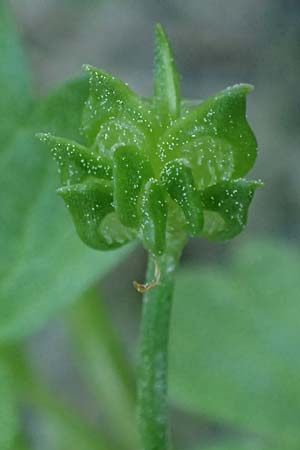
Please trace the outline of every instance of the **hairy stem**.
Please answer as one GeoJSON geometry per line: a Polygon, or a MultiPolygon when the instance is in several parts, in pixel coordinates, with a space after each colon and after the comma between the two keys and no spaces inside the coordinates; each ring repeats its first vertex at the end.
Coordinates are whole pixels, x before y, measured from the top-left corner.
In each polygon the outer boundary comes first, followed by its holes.
{"type": "MultiPolygon", "coordinates": [[[[142,450],[169,450],[170,446],[168,416],[167,393],[168,341],[175,271],[180,254],[181,246],[175,251],[165,254],[157,260],[160,270],[160,279],[157,286],[146,292],[143,298],[143,309],[141,329],[140,354],[138,381],[138,423],[142,450]]],[[[154,270],[154,263],[150,256],[147,274],[148,281],[153,278],[154,270]]]]}

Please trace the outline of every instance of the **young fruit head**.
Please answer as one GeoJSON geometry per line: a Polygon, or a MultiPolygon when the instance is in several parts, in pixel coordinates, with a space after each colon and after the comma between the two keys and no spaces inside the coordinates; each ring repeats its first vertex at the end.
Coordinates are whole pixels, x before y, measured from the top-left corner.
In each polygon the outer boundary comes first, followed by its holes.
{"type": "Polygon", "coordinates": [[[143,98],[134,93],[126,84],[114,77],[91,66],[85,66],[89,76],[90,90],[83,112],[82,124],[83,144],[43,133],[39,135],[40,139],[50,145],[53,157],[58,162],[61,184],[58,193],[64,200],[72,215],[78,234],[87,245],[100,250],[110,250],[139,237],[147,250],[157,257],[164,253],[168,237],[174,232],[211,239],[229,239],[240,233],[247,221],[248,208],[256,189],[261,183],[243,179],[255,162],[257,151],[256,139],[246,120],[246,96],[253,88],[247,84],[239,84],[228,88],[196,105],[181,99],[178,74],[175,67],[170,46],[162,27],[157,24],[155,32],[154,97],[143,98]]]}

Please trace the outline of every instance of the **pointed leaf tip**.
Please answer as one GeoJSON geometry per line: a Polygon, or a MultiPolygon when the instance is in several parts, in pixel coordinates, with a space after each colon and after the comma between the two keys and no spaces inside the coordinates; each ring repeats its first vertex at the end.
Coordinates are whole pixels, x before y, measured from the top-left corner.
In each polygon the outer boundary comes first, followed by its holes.
{"type": "Polygon", "coordinates": [[[174,59],[171,47],[166,34],[164,30],[160,24],[157,24],[155,28],[155,44],[154,67],[154,94],[161,99],[163,105],[164,105],[171,117],[175,118],[179,116],[180,100],[179,76],[174,63],[174,59]]]}
{"type": "Polygon", "coordinates": [[[89,64],[83,64],[82,67],[83,70],[87,72],[89,72],[94,69],[94,70],[97,69],[93,66],[89,64]]]}
{"type": "Polygon", "coordinates": [[[168,41],[165,30],[164,29],[160,23],[156,23],[155,28],[155,34],[164,39],[167,41],[168,41]]]}
{"type": "Polygon", "coordinates": [[[48,142],[50,138],[50,133],[37,133],[36,132],[35,137],[42,142],[48,142]]]}

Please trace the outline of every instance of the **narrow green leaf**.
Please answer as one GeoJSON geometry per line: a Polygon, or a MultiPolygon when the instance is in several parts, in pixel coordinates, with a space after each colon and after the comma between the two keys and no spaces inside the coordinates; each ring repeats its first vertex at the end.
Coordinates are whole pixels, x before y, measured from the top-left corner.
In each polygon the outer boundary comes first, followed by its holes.
{"type": "Polygon", "coordinates": [[[89,92],[89,84],[87,76],[75,79],[69,80],[47,96],[36,100],[36,104],[32,114],[30,122],[36,130],[36,133],[49,133],[53,135],[62,135],[66,138],[82,143],[81,126],[82,111],[89,92]]]}
{"type": "Polygon", "coordinates": [[[203,225],[203,209],[200,194],[197,190],[194,181],[191,169],[187,161],[183,159],[177,159],[166,164],[161,174],[161,180],[172,199],[182,208],[186,221],[188,229],[191,235],[196,235],[201,232],[203,225]]]}
{"type": "Polygon", "coordinates": [[[158,156],[162,162],[181,157],[188,159],[192,167],[196,182],[198,187],[203,188],[232,177],[237,178],[244,176],[252,167],[256,158],[257,150],[257,145],[255,137],[247,122],[245,115],[246,109],[246,96],[252,89],[251,85],[240,84],[229,88],[208,99],[193,109],[185,116],[175,121],[160,139],[158,146],[158,156]]]}
{"type": "Polygon", "coordinates": [[[210,187],[202,192],[202,196],[203,206],[205,210],[204,215],[204,227],[201,234],[208,239],[224,240],[232,238],[241,232],[247,223],[248,209],[252,200],[254,193],[257,188],[262,186],[261,182],[242,180],[225,181],[210,187]]]}
{"type": "Polygon", "coordinates": [[[83,123],[82,121],[83,131],[89,145],[93,144],[102,124],[110,120],[119,119],[129,121],[135,127],[143,131],[143,133],[151,133],[153,128],[149,120],[149,116],[145,107],[141,99],[124,83],[120,80],[94,67],[87,65],[85,67],[88,73],[90,85],[90,93],[83,112],[83,123]]]}
{"type": "Polygon", "coordinates": [[[117,213],[122,224],[131,228],[136,228],[140,222],[140,213],[138,210],[138,200],[142,184],[153,175],[151,167],[145,153],[132,146],[124,146],[116,149],[114,155],[114,203],[117,213]]]}
{"type": "Polygon", "coordinates": [[[18,431],[19,425],[17,404],[17,400],[15,390],[12,374],[8,366],[4,363],[0,362],[0,434],[0,448],[4,450],[13,450],[13,443],[18,431]]]}
{"type": "Polygon", "coordinates": [[[176,69],[171,48],[166,35],[161,25],[157,23],[155,30],[155,45],[154,68],[154,94],[161,99],[162,103],[166,108],[172,118],[178,118],[180,111],[180,97],[179,76],[176,69]]]}
{"type": "Polygon", "coordinates": [[[112,167],[111,163],[104,155],[100,155],[74,141],[67,139],[53,136],[48,133],[39,133],[37,136],[41,141],[46,143],[50,146],[52,155],[58,165],[62,185],[66,185],[80,183],[87,178],[94,177],[110,179],[112,178],[112,167]]]}
{"type": "MultiPolygon", "coordinates": [[[[101,407],[101,411],[105,411],[105,430],[108,435],[113,435],[114,439],[113,449],[138,450],[135,421],[136,409],[135,401],[136,393],[134,378],[127,360],[127,355],[124,351],[125,342],[121,341],[118,329],[108,315],[103,301],[99,296],[98,289],[92,288],[80,299],[82,300],[66,313],[67,325],[71,326],[72,348],[77,357],[78,369],[95,400],[101,407]],[[119,430],[116,436],[114,430],[119,430]]],[[[81,447],[75,445],[76,449],[81,450],[81,447]]]]}
{"type": "Polygon", "coordinates": [[[280,450],[274,441],[267,443],[257,438],[247,439],[243,439],[240,437],[235,439],[231,438],[232,439],[227,439],[221,442],[214,442],[207,445],[203,444],[193,448],[192,450],[280,450]]]}
{"type": "Polygon", "coordinates": [[[140,203],[141,213],[141,226],[144,243],[146,248],[154,255],[161,255],[164,251],[166,243],[167,210],[167,204],[166,204],[163,191],[157,180],[151,178],[146,184],[143,190],[140,203]]]}

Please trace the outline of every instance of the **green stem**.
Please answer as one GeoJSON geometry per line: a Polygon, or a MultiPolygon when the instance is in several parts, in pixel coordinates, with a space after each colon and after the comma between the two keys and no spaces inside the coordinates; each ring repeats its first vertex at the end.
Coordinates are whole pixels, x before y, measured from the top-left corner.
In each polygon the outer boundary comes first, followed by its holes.
{"type": "MultiPolygon", "coordinates": [[[[175,271],[181,250],[181,246],[174,252],[170,252],[157,259],[160,271],[160,280],[157,286],[145,293],[143,299],[143,309],[141,329],[140,356],[140,361],[138,377],[138,423],[142,450],[170,450],[167,396],[167,376],[169,331],[175,271]]],[[[147,277],[148,281],[153,278],[154,270],[153,258],[149,258],[147,277]]]]}

